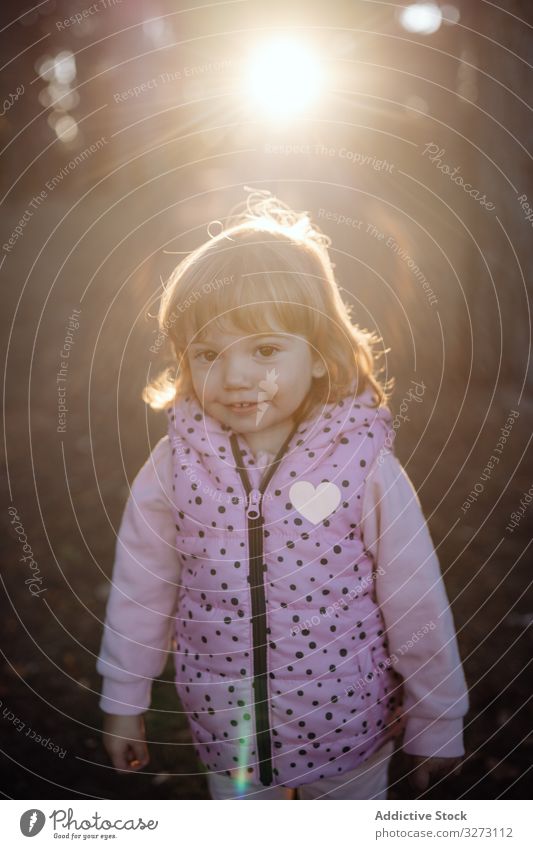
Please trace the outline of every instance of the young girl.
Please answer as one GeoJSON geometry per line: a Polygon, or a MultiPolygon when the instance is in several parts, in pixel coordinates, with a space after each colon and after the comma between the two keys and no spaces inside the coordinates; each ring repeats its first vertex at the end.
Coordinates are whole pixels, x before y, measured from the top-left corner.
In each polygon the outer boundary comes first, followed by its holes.
{"type": "Polygon", "coordinates": [[[387,799],[387,772],[395,738],[401,735],[414,789],[422,792],[431,780],[457,770],[464,752],[462,734],[468,698],[451,615],[436,556],[416,493],[392,450],[392,420],[371,352],[376,338],[355,326],[337,288],[326,237],[309,220],[263,192],[250,195],[246,210],[179,264],[164,291],[159,317],[161,334],[170,337],[177,360],[176,376],[166,373],[145,390],[145,400],[168,413],[168,435],[161,439],[134,481],[121,525],[98,669],[103,678],[104,743],[116,770],[139,770],[149,762],[142,714],[149,708],[152,679],[162,673],[170,645],[175,658],[177,691],[214,799],[288,799],[287,788],[297,788],[296,799],[387,799]]]}

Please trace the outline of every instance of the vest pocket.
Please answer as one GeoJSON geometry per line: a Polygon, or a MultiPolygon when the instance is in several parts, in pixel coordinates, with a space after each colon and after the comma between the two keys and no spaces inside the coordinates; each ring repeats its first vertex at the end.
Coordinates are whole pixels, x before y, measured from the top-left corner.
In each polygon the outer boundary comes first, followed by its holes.
{"type": "Polygon", "coordinates": [[[366,646],[363,646],[355,656],[354,654],[353,673],[346,671],[344,678],[344,691],[346,695],[350,697],[357,693],[360,696],[374,689],[371,685],[375,679],[375,670],[370,651],[366,646]]]}
{"type": "Polygon", "coordinates": [[[379,673],[379,668],[373,658],[373,654],[368,645],[363,645],[360,649],[357,656],[360,672],[366,683],[371,684],[379,673]]]}

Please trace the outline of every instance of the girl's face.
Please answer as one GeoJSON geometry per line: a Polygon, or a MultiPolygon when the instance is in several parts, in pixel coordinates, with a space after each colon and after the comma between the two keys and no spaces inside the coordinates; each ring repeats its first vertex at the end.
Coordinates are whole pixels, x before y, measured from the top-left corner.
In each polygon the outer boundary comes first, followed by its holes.
{"type": "Polygon", "coordinates": [[[293,414],[304,400],[311,388],[312,380],[325,374],[325,366],[304,337],[283,332],[264,332],[245,335],[239,331],[225,333],[214,326],[202,342],[192,342],[187,350],[193,388],[204,410],[210,415],[237,432],[248,434],[263,432],[291,423],[293,414]]]}

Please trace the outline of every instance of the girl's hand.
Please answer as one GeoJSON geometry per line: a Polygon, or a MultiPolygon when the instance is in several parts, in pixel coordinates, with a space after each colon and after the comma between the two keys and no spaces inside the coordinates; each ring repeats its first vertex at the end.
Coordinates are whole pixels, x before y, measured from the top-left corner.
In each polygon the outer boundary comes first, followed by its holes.
{"type": "Polygon", "coordinates": [[[414,790],[421,792],[425,791],[428,787],[432,780],[452,774],[457,776],[460,772],[463,758],[435,757],[426,758],[419,756],[404,753],[404,757],[407,765],[409,774],[408,779],[411,786],[414,790]]]}
{"type": "Polygon", "coordinates": [[[103,743],[116,771],[136,772],[146,766],[149,761],[149,756],[146,741],[144,719],[142,715],[128,716],[106,714],[103,723],[103,743]]]}

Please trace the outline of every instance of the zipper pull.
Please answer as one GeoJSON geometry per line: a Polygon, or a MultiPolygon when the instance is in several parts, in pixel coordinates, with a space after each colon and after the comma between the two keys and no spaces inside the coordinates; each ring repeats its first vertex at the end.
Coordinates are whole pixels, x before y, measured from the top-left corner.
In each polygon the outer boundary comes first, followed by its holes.
{"type": "Polygon", "coordinates": [[[249,494],[248,499],[248,503],[246,511],[247,518],[255,519],[260,516],[260,507],[261,499],[262,495],[260,491],[256,489],[252,489],[249,494]]]}

